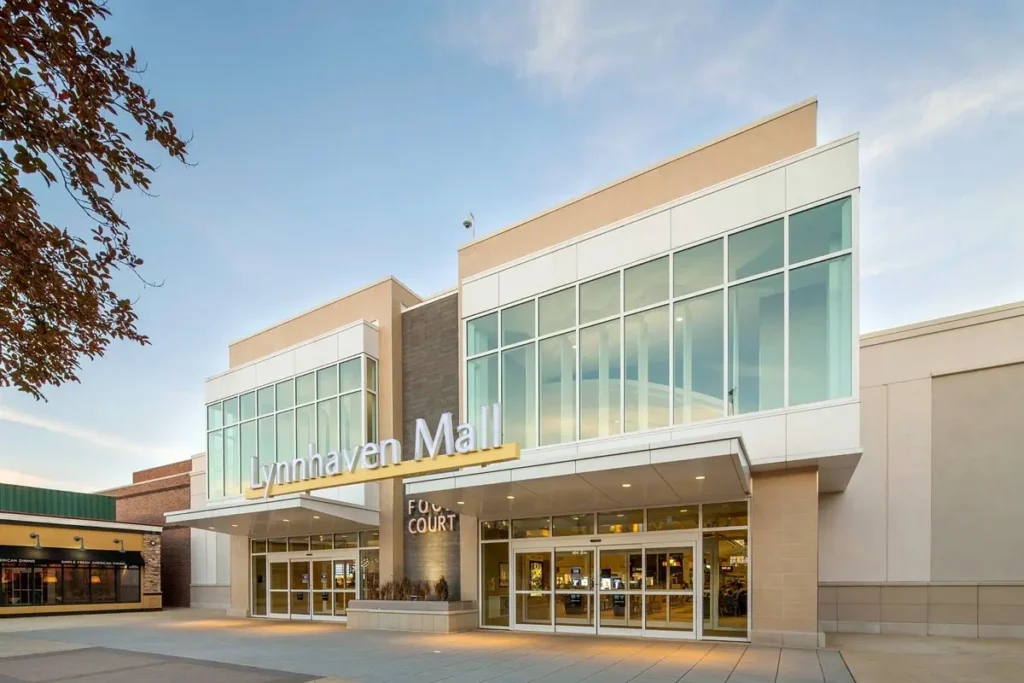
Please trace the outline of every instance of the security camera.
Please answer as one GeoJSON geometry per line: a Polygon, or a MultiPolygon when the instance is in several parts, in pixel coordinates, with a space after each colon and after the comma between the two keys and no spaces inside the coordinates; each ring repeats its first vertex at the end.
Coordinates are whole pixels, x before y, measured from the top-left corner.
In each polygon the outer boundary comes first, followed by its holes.
{"type": "Polygon", "coordinates": [[[463,221],[463,225],[465,229],[469,229],[473,227],[475,218],[471,212],[463,221]]]}

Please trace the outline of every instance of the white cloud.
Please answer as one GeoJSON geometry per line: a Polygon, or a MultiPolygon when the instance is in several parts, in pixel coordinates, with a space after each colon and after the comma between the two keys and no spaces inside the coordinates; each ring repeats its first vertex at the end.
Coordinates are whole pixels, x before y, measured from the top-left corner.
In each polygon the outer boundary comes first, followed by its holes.
{"type": "Polygon", "coordinates": [[[0,406],[0,420],[40,429],[82,441],[92,445],[130,455],[140,456],[149,460],[155,458],[178,458],[182,452],[134,442],[112,434],[92,430],[69,423],[34,416],[8,407],[0,406]]]}
{"type": "Polygon", "coordinates": [[[24,486],[45,488],[83,492],[94,492],[95,488],[80,480],[66,480],[45,476],[35,475],[21,471],[4,468],[0,468],[0,482],[24,486]]]}

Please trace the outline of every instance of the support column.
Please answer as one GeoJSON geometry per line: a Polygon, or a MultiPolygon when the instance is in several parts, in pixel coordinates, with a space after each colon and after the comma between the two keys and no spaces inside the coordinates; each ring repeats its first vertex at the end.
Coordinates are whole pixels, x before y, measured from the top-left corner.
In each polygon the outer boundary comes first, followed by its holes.
{"type": "Polygon", "coordinates": [[[477,517],[461,513],[459,521],[460,583],[460,599],[464,601],[478,601],[479,563],[479,525],[477,517]]]}
{"type": "Polygon", "coordinates": [[[379,532],[380,584],[390,581],[400,581],[405,574],[404,563],[404,539],[403,516],[404,484],[402,478],[383,480],[379,481],[380,525],[379,532]]]}
{"type": "Polygon", "coordinates": [[[226,615],[233,617],[249,617],[250,599],[250,589],[249,582],[251,573],[250,566],[249,540],[247,536],[234,535],[230,537],[230,606],[226,615]]]}
{"type": "Polygon", "coordinates": [[[752,644],[810,648],[824,646],[824,634],[820,632],[817,609],[818,581],[818,474],[816,468],[753,473],[751,485],[751,517],[750,522],[752,597],[750,608],[752,617],[751,640],[752,644]]]}

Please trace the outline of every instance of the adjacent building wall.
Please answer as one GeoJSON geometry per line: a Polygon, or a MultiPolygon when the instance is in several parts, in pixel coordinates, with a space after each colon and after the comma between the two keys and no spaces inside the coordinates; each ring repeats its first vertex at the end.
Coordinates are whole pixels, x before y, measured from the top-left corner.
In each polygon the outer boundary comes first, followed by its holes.
{"type": "MultiPolygon", "coordinates": [[[[190,504],[190,479],[192,463],[190,459],[133,473],[133,485],[105,491],[105,495],[116,499],[116,521],[163,526],[165,512],[188,509],[190,504]]],[[[191,529],[183,528],[165,528],[160,544],[161,548],[158,557],[159,577],[162,588],[162,602],[164,607],[186,607],[190,606],[191,560],[191,529]]]]}
{"type": "Polygon", "coordinates": [[[1019,530],[1024,504],[1013,488],[1024,476],[1019,444],[1024,443],[1024,400],[1019,389],[1024,378],[1024,304],[1012,304],[867,335],[861,341],[862,417],[864,453],[846,491],[820,497],[820,620],[824,631],[1024,637],[1024,539],[1019,530]]]}
{"type": "MultiPolygon", "coordinates": [[[[203,529],[193,529],[190,533],[190,606],[226,610],[230,608],[230,583],[231,579],[230,546],[230,536],[203,529]]],[[[198,454],[191,458],[190,485],[190,510],[204,507],[207,499],[206,478],[206,454],[198,454]]],[[[248,571],[247,565],[243,570],[248,571]]]]}

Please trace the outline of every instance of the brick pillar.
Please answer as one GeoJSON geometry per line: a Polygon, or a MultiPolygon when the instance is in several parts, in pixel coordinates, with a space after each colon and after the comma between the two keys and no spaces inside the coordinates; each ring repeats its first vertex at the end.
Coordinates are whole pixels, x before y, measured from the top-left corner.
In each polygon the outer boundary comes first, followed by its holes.
{"type": "Polygon", "coordinates": [[[796,647],[818,647],[824,645],[824,638],[819,629],[817,610],[818,572],[818,481],[816,468],[753,473],[751,488],[751,553],[752,599],[750,608],[752,616],[751,642],[757,644],[796,647]]]}
{"type": "Polygon", "coordinates": [[[142,554],[145,565],[143,573],[142,590],[142,595],[158,595],[162,594],[161,577],[161,534],[144,534],[142,554]]]}

